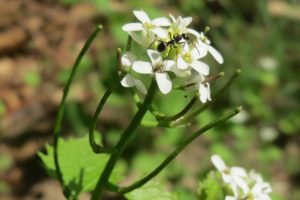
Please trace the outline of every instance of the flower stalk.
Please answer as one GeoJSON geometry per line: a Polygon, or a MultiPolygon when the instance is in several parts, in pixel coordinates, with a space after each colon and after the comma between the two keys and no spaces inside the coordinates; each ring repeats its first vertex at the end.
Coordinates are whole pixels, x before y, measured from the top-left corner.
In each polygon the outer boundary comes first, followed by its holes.
{"type": "Polygon", "coordinates": [[[70,194],[70,190],[66,184],[65,184],[61,170],[58,156],[59,138],[61,135],[61,127],[64,113],[65,109],[66,99],[68,95],[70,87],[76,73],[78,67],[83,57],[100,31],[103,29],[102,25],[98,25],[94,31],[89,37],[84,45],[75,61],[74,65],[73,65],[71,73],[69,77],[66,85],[63,91],[63,95],[60,103],[56,119],[54,127],[54,137],[53,152],[55,169],[56,175],[63,189],[63,192],[66,198],[69,198],[70,194]]]}
{"type": "Polygon", "coordinates": [[[146,113],[148,109],[154,98],[157,86],[155,80],[153,79],[147,94],[144,100],[142,105],[139,108],[136,114],[127,128],[122,134],[118,142],[114,148],[112,153],[98,181],[94,191],[93,192],[91,200],[99,200],[102,195],[104,190],[107,186],[108,182],[108,180],[113,170],[118,159],[126,146],[133,137],[136,129],[139,125],[142,119],[146,113]]]}
{"type": "Polygon", "coordinates": [[[204,133],[208,130],[226,121],[237,114],[242,110],[242,107],[238,107],[233,110],[219,119],[204,126],[192,134],[181,142],[177,147],[162,163],[146,176],[143,178],[137,181],[133,184],[127,187],[121,188],[119,188],[119,193],[124,194],[144,185],[146,183],[162,171],[171,161],[175,159],[178,154],[188,145],[198,137],[204,133]]]}
{"type": "Polygon", "coordinates": [[[91,123],[89,133],[89,142],[92,149],[94,153],[107,153],[111,152],[111,149],[105,148],[101,146],[96,143],[95,138],[94,132],[97,120],[101,112],[104,105],[108,99],[112,92],[112,89],[108,89],[103,96],[100,101],[98,105],[91,123]]]}

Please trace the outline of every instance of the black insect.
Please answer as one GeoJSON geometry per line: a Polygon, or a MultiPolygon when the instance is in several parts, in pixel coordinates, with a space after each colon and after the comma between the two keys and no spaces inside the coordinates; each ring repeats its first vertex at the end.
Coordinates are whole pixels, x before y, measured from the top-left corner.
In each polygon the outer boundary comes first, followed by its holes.
{"type": "Polygon", "coordinates": [[[170,40],[166,42],[164,41],[160,41],[160,42],[157,47],[157,49],[159,52],[163,52],[168,46],[172,46],[172,47],[176,48],[175,44],[182,44],[185,42],[181,42],[182,39],[187,40],[189,40],[189,38],[188,34],[184,33],[180,34],[175,34],[172,38],[170,33],[169,32],[170,40]]]}

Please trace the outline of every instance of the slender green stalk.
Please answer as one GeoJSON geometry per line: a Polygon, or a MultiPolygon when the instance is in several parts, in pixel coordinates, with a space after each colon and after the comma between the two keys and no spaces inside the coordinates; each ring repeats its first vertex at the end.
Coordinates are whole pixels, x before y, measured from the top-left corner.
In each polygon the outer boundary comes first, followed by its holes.
{"type": "Polygon", "coordinates": [[[130,36],[128,36],[126,48],[126,51],[130,51],[131,49],[132,41],[132,37],[130,36]]]}
{"type": "Polygon", "coordinates": [[[156,79],[153,79],[150,87],[142,105],[139,108],[139,109],[129,125],[125,131],[124,131],[115,147],[114,148],[112,153],[98,181],[94,191],[92,194],[92,200],[99,200],[103,194],[104,188],[109,186],[108,184],[108,180],[114,168],[116,163],[122,152],[128,143],[133,137],[135,132],[134,132],[139,125],[142,119],[146,113],[149,108],[149,107],[153,100],[157,87],[155,80],[156,79]]]}
{"type": "Polygon", "coordinates": [[[92,121],[89,132],[89,139],[90,145],[95,153],[105,153],[110,152],[110,149],[105,148],[97,144],[96,144],[94,132],[97,120],[102,110],[102,109],[106,102],[112,92],[112,89],[108,89],[103,96],[100,101],[98,105],[93,118],[92,121]]]}
{"type": "MultiPolygon", "coordinates": [[[[95,140],[94,130],[95,130],[97,120],[106,102],[113,91],[116,88],[120,81],[118,78],[117,81],[114,83],[112,85],[104,94],[99,102],[90,126],[89,133],[89,140],[90,146],[91,146],[94,153],[107,153],[111,152],[111,149],[107,148],[105,148],[97,144],[95,140]]],[[[119,70],[121,71],[122,64],[121,61],[121,49],[119,48],[117,48],[116,55],[119,70]]]]}
{"type": "Polygon", "coordinates": [[[231,76],[227,83],[213,96],[212,101],[210,101],[206,103],[202,106],[196,109],[192,112],[183,118],[180,119],[176,121],[171,122],[169,125],[171,127],[179,126],[184,124],[192,120],[193,119],[207,108],[216,101],[217,101],[219,96],[227,89],[228,89],[235,79],[240,75],[241,71],[240,69],[237,69],[235,73],[231,76]]]}
{"type": "MultiPolygon", "coordinates": [[[[193,106],[197,101],[198,100],[198,96],[196,94],[190,101],[182,110],[175,114],[170,116],[164,115],[166,114],[161,113],[151,106],[149,110],[152,113],[159,123],[156,123],[156,126],[165,127],[171,127],[170,125],[172,124],[171,121],[175,121],[174,123],[179,123],[174,120],[177,120],[185,115],[193,106]]],[[[220,73],[216,75],[209,78],[210,79],[205,80],[205,82],[209,82],[213,80],[217,79],[223,76],[224,76],[224,72],[220,72],[220,73]]],[[[141,104],[138,97],[136,94],[137,97],[135,97],[137,105],[139,106],[141,104]]],[[[182,86],[179,88],[176,89],[186,89],[184,88],[188,86],[182,86]]],[[[155,123],[151,123],[150,126],[153,126],[154,124],[155,123]]],[[[148,123],[144,123],[147,125],[148,125],[148,123]]]]}
{"type": "Polygon", "coordinates": [[[184,140],[179,145],[162,163],[146,176],[143,178],[137,181],[133,184],[127,187],[119,188],[119,193],[124,194],[144,185],[146,183],[158,174],[173,160],[174,160],[177,155],[188,145],[198,137],[208,130],[220,124],[239,113],[241,111],[242,107],[238,107],[229,113],[225,115],[219,119],[206,125],[195,132],[184,140]]]}
{"type": "Polygon", "coordinates": [[[61,126],[64,113],[65,105],[67,96],[69,92],[70,86],[74,78],[77,69],[83,57],[86,53],[90,46],[92,42],[95,38],[98,33],[102,30],[102,26],[98,25],[95,30],[89,37],[84,45],[77,58],[74,64],[70,75],[66,85],[63,92],[63,96],[61,100],[54,127],[54,142],[53,146],[54,150],[54,161],[56,173],[56,175],[63,189],[64,193],[64,194],[67,198],[70,194],[70,192],[68,188],[65,184],[63,178],[61,170],[59,163],[58,154],[58,143],[61,132],[61,126]]]}
{"type": "Polygon", "coordinates": [[[174,115],[170,116],[159,117],[158,120],[168,121],[172,121],[178,119],[187,113],[197,101],[198,99],[197,95],[196,97],[195,95],[191,100],[181,111],[174,115]]]}

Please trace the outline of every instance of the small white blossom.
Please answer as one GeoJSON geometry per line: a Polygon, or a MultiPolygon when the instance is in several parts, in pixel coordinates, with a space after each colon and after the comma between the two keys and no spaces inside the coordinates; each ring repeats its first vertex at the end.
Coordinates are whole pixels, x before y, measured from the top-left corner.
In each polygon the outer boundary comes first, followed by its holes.
{"type": "Polygon", "coordinates": [[[203,32],[199,33],[197,31],[193,30],[190,29],[189,32],[190,33],[197,37],[196,41],[196,45],[195,43],[197,49],[199,49],[199,51],[204,52],[204,56],[209,52],[219,64],[223,64],[224,61],[222,56],[219,52],[219,51],[215,49],[215,48],[211,46],[211,42],[203,32]]]}
{"type": "Polygon", "coordinates": [[[249,190],[246,194],[245,197],[247,197],[252,200],[271,200],[271,199],[268,194],[272,192],[272,189],[269,183],[268,182],[264,182],[261,175],[251,170],[246,180],[248,181],[248,185],[250,185],[250,189],[249,190]]]}
{"type": "Polygon", "coordinates": [[[163,94],[167,94],[171,91],[172,87],[172,83],[170,78],[167,72],[168,71],[176,64],[173,60],[164,60],[159,52],[154,50],[147,50],[147,54],[149,55],[151,62],[152,63],[141,61],[135,61],[133,64],[132,69],[137,72],[143,74],[154,74],[158,86],[160,90],[163,94]]]}
{"type": "Polygon", "coordinates": [[[183,49],[182,53],[177,56],[177,65],[178,69],[183,70],[185,70],[189,68],[190,67],[200,74],[205,76],[209,74],[209,66],[205,63],[199,60],[199,59],[203,57],[204,56],[200,54],[196,48],[193,48],[191,51],[187,45],[184,46],[183,49]]]}
{"type": "Polygon", "coordinates": [[[169,31],[173,33],[173,34],[177,33],[176,34],[188,33],[188,29],[187,27],[191,24],[192,20],[192,17],[187,17],[183,18],[180,16],[179,16],[176,18],[172,15],[171,14],[169,15],[172,20],[172,24],[170,26],[169,31]]]}
{"type": "Polygon", "coordinates": [[[247,173],[246,173],[245,169],[244,169],[240,167],[229,167],[227,166],[219,155],[213,155],[211,158],[211,160],[214,165],[221,174],[223,181],[228,184],[232,186],[232,191],[233,189],[234,194],[238,194],[241,192],[240,189],[242,190],[243,193],[245,193],[249,190],[247,185],[244,179],[247,177],[247,173]]]}
{"type": "Polygon", "coordinates": [[[136,56],[130,52],[126,52],[121,58],[121,70],[127,74],[122,78],[121,83],[122,86],[125,87],[136,87],[142,94],[146,94],[147,92],[146,88],[143,83],[139,80],[134,78],[129,72],[135,59],[136,59],[136,56]]]}
{"type": "Polygon", "coordinates": [[[170,22],[168,18],[162,17],[151,20],[145,11],[139,10],[132,11],[136,17],[140,22],[136,22],[125,24],[122,28],[122,29],[130,34],[136,41],[144,46],[145,46],[145,42],[149,44],[149,40],[154,40],[155,36],[157,36],[160,38],[167,38],[168,36],[167,30],[163,29],[161,26],[170,26],[170,22]],[[140,36],[134,32],[139,31],[143,32],[142,33],[142,36],[140,36]]]}
{"type": "Polygon", "coordinates": [[[225,200],[271,200],[269,194],[273,190],[268,182],[264,182],[261,175],[257,173],[252,170],[248,173],[242,168],[238,167],[227,167],[221,157],[217,155],[213,155],[211,158],[212,162],[221,174],[223,181],[231,187],[233,194],[226,195],[225,200]]]}
{"type": "Polygon", "coordinates": [[[206,103],[207,101],[211,101],[211,96],[210,87],[209,83],[204,83],[205,79],[205,77],[199,74],[196,78],[196,84],[197,82],[196,86],[198,89],[200,101],[203,103],[206,103]]]}

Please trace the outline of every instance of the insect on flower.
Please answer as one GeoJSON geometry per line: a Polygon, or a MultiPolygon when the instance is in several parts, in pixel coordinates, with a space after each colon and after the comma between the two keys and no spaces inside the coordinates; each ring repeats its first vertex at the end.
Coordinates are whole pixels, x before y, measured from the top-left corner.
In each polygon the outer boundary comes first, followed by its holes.
{"type": "Polygon", "coordinates": [[[180,34],[175,34],[172,38],[170,31],[169,34],[170,40],[166,42],[164,41],[160,41],[160,42],[157,47],[157,50],[160,52],[162,52],[169,46],[176,48],[176,44],[184,44],[184,41],[182,41],[183,39],[187,41],[189,40],[189,38],[188,34],[184,33],[180,34]]]}

